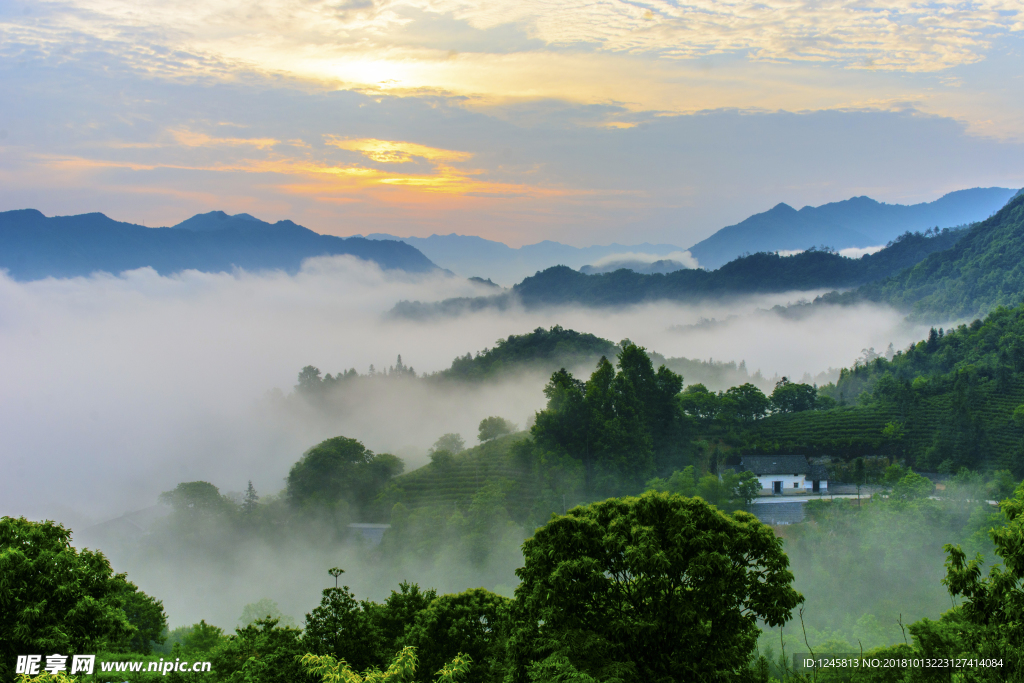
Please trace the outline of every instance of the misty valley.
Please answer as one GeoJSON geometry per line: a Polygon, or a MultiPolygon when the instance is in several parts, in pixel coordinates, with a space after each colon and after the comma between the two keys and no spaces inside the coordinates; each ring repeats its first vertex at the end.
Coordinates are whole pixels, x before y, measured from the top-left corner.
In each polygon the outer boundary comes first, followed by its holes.
{"type": "MultiPolygon", "coordinates": [[[[0,681],[105,681],[590,683],[705,681],[1008,681],[1024,677],[1024,285],[1024,194],[1017,193],[993,216],[949,229],[904,234],[855,259],[826,248],[742,255],[716,269],[586,271],[555,265],[505,290],[486,279],[455,276],[401,242],[331,246],[386,251],[416,267],[384,266],[346,251],[316,256],[283,270],[139,270],[21,281],[0,273],[2,351],[20,362],[6,370],[3,424],[7,447],[0,528],[0,681]]],[[[201,219],[243,233],[253,219],[206,214],[201,219]]],[[[292,231],[313,245],[311,230],[259,222],[263,231],[292,231]]]]}
{"type": "Polygon", "coordinates": [[[841,0],[0,0],[0,683],[1024,683],[1024,0],[866,2],[841,0]]]}

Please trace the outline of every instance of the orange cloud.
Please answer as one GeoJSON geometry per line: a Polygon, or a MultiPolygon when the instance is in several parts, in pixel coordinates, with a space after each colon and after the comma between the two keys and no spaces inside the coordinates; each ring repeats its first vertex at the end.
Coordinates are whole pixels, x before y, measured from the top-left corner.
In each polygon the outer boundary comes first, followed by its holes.
{"type": "MultiPolygon", "coordinates": [[[[363,194],[374,189],[388,190],[389,201],[401,201],[404,195],[440,195],[495,199],[530,197],[563,197],[589,193],[585,191],[488,181],[478,178],[484,171],[458,169],[446,164],[438,164],[428,173],[406,174],[354,165],[336,165],[288,158],[244,159],[232,162],[208,164],[141,163],[134,161],[87,158],[78,156],[35,155],[36,162],[53,171],[87,172],[105,169],[127,169],[135,171],[150,171],[159,169],[286,176],[301,178],[305,181],[276,184],[277,189],[289,194],[301,194],[328,201],[339,202],[338,196],[363,194]]],[[[465,153],[457,152],[460,158],[468,158],[465,153]]]]}
{"type": "Polygon", "coordinates": [[[392,141],[373,139],[344,139],[328,134],[326,144],[346,150],[359,152],[368,158],[381,163],[408,163],[419,157],[431,162],[457,162],[466,161],[473,157],[472,153],[429,147],[421,144],[399,141],[392,141]]]}
{"type": "Polygon", "coordinates": [[[205,134],[181,129],[170,131],[178,143],[187,147],[228,146],[250,146],[260,149],[267,149],[279,144],[281,141],[271,138],[229,138],[213,137],[205,134]]]}

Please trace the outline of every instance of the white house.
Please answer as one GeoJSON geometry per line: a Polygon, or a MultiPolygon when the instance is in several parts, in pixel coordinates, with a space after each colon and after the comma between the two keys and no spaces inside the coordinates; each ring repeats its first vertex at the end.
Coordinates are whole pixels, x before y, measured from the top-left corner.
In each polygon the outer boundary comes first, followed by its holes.
{"type": "Polygon", "coordinates": [[[826,493],[828,485],[826,468],[822,465],[810,464],[805,456],[797,455],[777,455],[773,456],[743,456],[741,460],[740,471],[752,471],[761,484],[761,495],[805,495],[811,493],[826,493]]]}

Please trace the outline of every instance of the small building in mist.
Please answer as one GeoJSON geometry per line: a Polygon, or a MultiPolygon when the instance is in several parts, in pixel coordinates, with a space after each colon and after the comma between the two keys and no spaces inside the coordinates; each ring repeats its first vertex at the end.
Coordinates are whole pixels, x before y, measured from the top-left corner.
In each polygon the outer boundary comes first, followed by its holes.
{"type": "Polygon", "coordinates": [[[379,545],[382,541],[385,531],[390,528],[390,524],[362,523],[351,523],[346,526],[366,542],[374,546],[379,545]]]}
{"type": "Polygon", "coordinates": [[[772,456],[743,456],[741,460],[740,471],[752,471],[762,485],[760,495],[766,496],[775,495],[792,495],[825,494],[828,489],[828,475],[825,466],[821,464],[811,464],[804,455],[774,455],[772,456]]]}

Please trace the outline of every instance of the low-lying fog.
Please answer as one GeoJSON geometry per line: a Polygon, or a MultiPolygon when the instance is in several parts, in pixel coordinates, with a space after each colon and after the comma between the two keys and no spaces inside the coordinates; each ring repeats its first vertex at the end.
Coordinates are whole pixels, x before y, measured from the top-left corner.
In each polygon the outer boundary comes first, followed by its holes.
{"type": "MultiPolygon", "coordinates": [[[[55,519],[76,531],[127,512],[154,505],[158,494],[183,481],[208,480],[225,492],[242,491],[250,479],[261,494],[278,492],[291,465],[311,446],[332,435],[360,438],[373,451],[396,453],[412,469],[427,462],[427,448],[444,432],[460,432],[472,446],[480,419],[498,414],[522,425],[543,403],[543,376],[525,376],[479,387],[437,387],[416,382],[380,382],[340,414],[312,419],[281,408],[283,395],[292,392],[298,371],[309,363],[330,374],[354,367],[361,373],[394,365],[398,354],[420,374],[446,369],[454,357],[489,347],[499,338],[557,324],[617,341],[626,337],[668,357],[745,361],[749,370],[795,377],[853,363],[865,348],[904,347],[927,331],[904,324],[901,316],[885,308],[819,309],[797,320],[762,311],[772,306],[814,297],[814,292],[755,297],[728,303],[688,305],[660,303],[619,310],[569,309],[490,311],[425,321],[387,319],[384,315],[400,299],[429,301],[491,293],[457,278],[386,273],[348,256],[312,260],[296,277],[280,273],[186,274],[165,278],[148,269],[110,276],[18,283],[0,274],[0,425],[3,472],[0,482],[0,514],[55,519]]],[[[172,605],[184,605],[150,580],[142,586],[172,605]]],[[[173,625],[193,615],[171,613],[173,625]]]]}
{"type": "Polygon", "coordinates": [[[470,283],[445,276],[417,277],[387,272],[349,257],[311,260],[299,275],[189,272],[166,278],[146,269],[111,276],[18,283],[0,275],[0,355],[3,359],[0,422],[6,476],[0,479],[0,513],[55,518],[76,526],[153,503],[156,495],[183,480],[206,479],[226,490],[241,490],[250,478],[261,491],[278,491],[288,468],[306,448],[329,436],[343,434],[363,440],[370,449],[402,455],[410,469],[426,462],[426,450],[440,434],[457,430],[472,444],[479,419],[497,413],[521,424],[543,403],[541,376],[467,391],[383,390],[337,418],[336,426],[312,432],[292,419],[274,419],[273,390],[292,392],[298,370],[309,363],[331,373],[355,367],[360,373],[393,365],[398,355],[421,374],[447,368],[455,356],[490,347],[499,338],[557,324],[617,341],[626,337],[666,356],[744,361],[751,372],[796,376],[851,364],[866,347],[904,346],[926,331],[903,323],[900,315],[883,308],[825,309],[798,321],[752,312],[814,296],[813,292],[754,297],[725,304],[651,304],[622,310],[566,309],[479,313],[424,322],[385,319],[383,315],[400,299],[432,300],[481,293],[470,283]]]}

